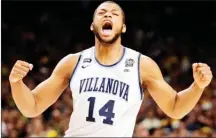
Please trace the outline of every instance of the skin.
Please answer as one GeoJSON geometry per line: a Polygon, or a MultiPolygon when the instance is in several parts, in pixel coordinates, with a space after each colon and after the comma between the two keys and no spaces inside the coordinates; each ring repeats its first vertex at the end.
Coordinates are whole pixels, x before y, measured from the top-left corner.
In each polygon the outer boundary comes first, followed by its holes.
{"type": "MultiPolygon", "coordinates": [[[[145,88],[146,88],[157,104],[166,114],[172,118],[179,119],[183,117],[191,111],[194,107],[200,98],[206,86],[208,86],[212,79],[212,73],[209,66],[203,63],[193,63],[193,73],[194,81],[189,88],[177,93],[170,85],[166,83],[158,66],[152,59],[146,56],[142,55],[140,59],[140,81],[145,88]]],[[[57,100],[64,90],[69,84],[69,80],[72,74],[71,69],[74,69],[79,57],[79,53],[77,54],[71,54],[62,59],[57,65],[54,70],[52,74],[48,79],[41,83],[34,89],[32,91],[24,84],[22,80],[32,68],[32,65],[24,61],[17,61],[12,69],[11,73],[9,78],[11,87],[12,93],[13,98],[17,106],[23,115],[27,117],[36,117],[42,113],[57,100]]],[[[126,26],[123,22],[123,15],[120,8],[117,4],[110,2],[104,2],[96,9],[94,18],[90,28],[94,33],[98,33],[99,36],[95,36],[95,41],[96,57],[101,64],[109,65],[115,63],[121,58],[123,51],[121,44],[121,37],[118,37],[116,41],[112,42],[116,35],[122,33],[126,32],[126,26]],[[104,20],[109,20],[113,25],[113,32],[109,36],[105,36],[99,31],[102,27],[104,20]]]]}

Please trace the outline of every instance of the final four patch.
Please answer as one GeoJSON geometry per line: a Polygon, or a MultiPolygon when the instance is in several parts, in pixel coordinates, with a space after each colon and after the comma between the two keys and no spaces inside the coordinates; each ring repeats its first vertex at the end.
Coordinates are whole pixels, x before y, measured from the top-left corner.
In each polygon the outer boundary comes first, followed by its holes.
{"type": "Polygon", "coordinates": [[[134,60],[130,58],[131,59],[126,59],[125,63],[125,67],[133,67],[134,61],[134,60]]]}

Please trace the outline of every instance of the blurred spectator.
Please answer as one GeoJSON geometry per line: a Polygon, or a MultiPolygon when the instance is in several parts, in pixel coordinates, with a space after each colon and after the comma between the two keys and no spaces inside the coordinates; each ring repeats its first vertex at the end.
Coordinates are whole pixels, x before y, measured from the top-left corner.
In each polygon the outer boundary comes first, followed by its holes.
{"type": "Polygon", "coordinates": [[[155,112],[152,111],[154,110],[150,110],[147,114],[145,118],[141,123],[144,127],[145,128],[149,130],[152,129],[159,128],[161,125],[161,123],[159,119],[155,116],[155,112]]]}

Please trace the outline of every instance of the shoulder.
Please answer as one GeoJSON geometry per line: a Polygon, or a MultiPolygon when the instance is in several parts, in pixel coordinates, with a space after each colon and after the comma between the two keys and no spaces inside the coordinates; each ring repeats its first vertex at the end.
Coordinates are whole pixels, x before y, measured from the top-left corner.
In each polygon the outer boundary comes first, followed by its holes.
{"type": "Polygon", "coordinates": [[[58,63],[55,68],[53,72],[53,75],[55,75],[69,79],[72,73],[79,61],[81,56],[81,52],[78,52],[80,53],[69,54],[62,58],[58,63]]]}
{"type": "Polygon", "coordinates": [[[66,67],[71,66],[75,66],[79,60],[80,56],[81,56],[81,52],[73,54],[68,54],[68,55],[62,58],[58,64],[62,65],[63,66],[68,66],[66,67]]]}
{"type": "Polygon", "coordinates": [[[141,53],[137,51],[130,48],[125,47],[125,48],[127,52],[127,54],[132,54],[137,56],[139,60],[141,66],[145,67],[142,65],[146,65],[147,64],[149,66],[153,66],[151,65],[155,63],[154,60],[153,60],[149,57],[145,55],[144,55],[141,53]]]}
{"type": "Polygon", "coordinates": [[[140,55],[140,65],[145,68],[146,67],[149,66],[147,67],[151,67],[157,65],[157,63],[151,58],[145,55],[141,54],[140,55]],[[145,66],[145,65],[146,65],[147,66],[145,66]]]}
{"type": "Polygon", "coordinates": [[[72,54],[69,54],[63,58],[60,62],[61,62],[67,66],[72,66],[73,69],[78,63],[82,56],[91,52],[93,51],[91,50],[95,47],[91,47],[89,48],[84,50],[80,52],[72,54]]]}
{"type": "Polygon", "coordinates": [[[158,65],[154,60],[149,57],[145,55],[140,55],[140,72],[142,81],[147,81],[151,79],[156,79],[163,78],[161,72],[161,71],[158,65]]]}
{"type": "Polygon", "coordinates": [[[66,55],[64,58],[62,58],[60,62],[67,64],[67,63],[76,64],[78,61],[81,55],[81,52],[77,53],[71,54],[66,55]]]}
{"type": "Polygon", "coordinates": [[[127,54],[134,55],[139,55],[141,53],[133,49],[126,47],[124,47],[127,54]]]}

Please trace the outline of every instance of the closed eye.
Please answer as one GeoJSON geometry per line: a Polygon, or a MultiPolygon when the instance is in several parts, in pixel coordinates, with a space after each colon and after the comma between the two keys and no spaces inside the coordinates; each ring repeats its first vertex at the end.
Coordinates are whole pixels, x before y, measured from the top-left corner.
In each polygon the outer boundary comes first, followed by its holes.
{"type": "Polygon", "coordinates": [[[113,13],[113,15],[120,16],[116,13],[113,13]]]}
{"type": "Polygon", "coordinates": [[[104,12],[100,12],[97,14],[101,15],[105,13],[104,12]]]}

